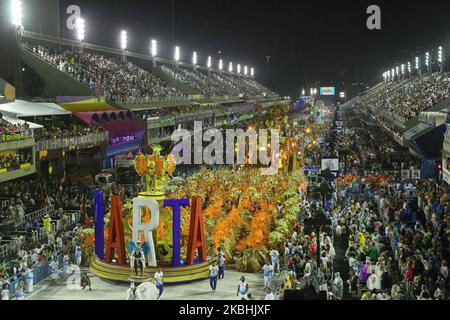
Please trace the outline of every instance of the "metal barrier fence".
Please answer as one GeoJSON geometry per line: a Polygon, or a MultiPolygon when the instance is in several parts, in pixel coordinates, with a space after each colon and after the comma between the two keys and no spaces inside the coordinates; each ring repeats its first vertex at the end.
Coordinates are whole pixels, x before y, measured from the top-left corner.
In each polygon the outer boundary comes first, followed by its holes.
{"type": "Polygon", "coordinates": [[[190,96],[182,96],[178,97],[157,98],[153,97],[138,97],[118,98],[113,101],[121,105],[125,105],[146,104],[156,104],[163,103],[184,102],[191,102],[192,100],[190,96]]]}
{"type": "Polygon", "coordinates": [[[36,151],[49,150],[61,149],[62,148],[76,147],[88,145],[97,145],[104,142],[108,140],[108,132],[104,132],[96,133],[84,135],[85,136],[66,138],[62,138],[49,140],[39,141],[36,142],[36,151]]]}
{"type": "Polygon", "coordinates": [[[26,222],[30,222],[36,219],[39,219],[43,217],[47,214],[50,214],[54,212],[54,205],[47,207],[33,212],[25,215],[16,219],[15,220],[15,225],[17,226],[22,225],[26,222]]]}

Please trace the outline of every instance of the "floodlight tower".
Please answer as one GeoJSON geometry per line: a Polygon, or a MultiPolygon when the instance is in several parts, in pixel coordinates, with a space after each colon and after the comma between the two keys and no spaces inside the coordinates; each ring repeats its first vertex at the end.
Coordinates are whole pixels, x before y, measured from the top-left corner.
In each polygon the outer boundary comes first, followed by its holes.
{"type": "Polygon", "coordinates": [[[228,69],[229,73],[232,73],[233,71],[233,64],[231,61],[229,64],[229,68],[228,69]]]}
{"type": "Polygon", "coordinates": [[[255,71],[253,67],[250,69],[250,74],[253,79],[255,76],[255,71]]]}
{"type": "Polygon", "coordinates": [[[12,25],[16,28],[16,37],[20,36],[21,32],[23,29],[22,21],[23,17],[23,2],[20,0],[10,0],[10,11],[11,21],[12,25]]]}
{"type": "Polygon", "coordinates": [[[178,46],[176,46],[174,50],[174,55],[175,67],[177,67],[180,60],[180,47],[178,46]]]}
{"type": "Polygon", "coordinates": [[[430,73],[430,59],[429,61],[430,57],[429,52],[426,52],[425,55],[425,65],[428,73],[429,71],[430,73]]]}
{"type": "Polygon", "coordinates": [[[419,77],[421,74],[420,59],[421,58],[417,57],[415,59],[415,69],[417,70],[419,77]]]}
{"type": "Polygon", "coordinates": [[[82,18],[78,18],[76,22],[76,26],[77,38],[79,42],[80,40],[80,50],[82,54],[84,52],[84,48],[85,30],[85,20],[82,18]]]}
{"type": "Polygon", "coordinates": [[[411,77],[412,69],[411,68],[411,64],[408,60],[407,66],[408,72],[408,77],[411,77]]]}
{"type": "Polygon", "coordinates": [[[207,59],[207,63],[208,73],[212,72],[211,71],[212,65],[212,57],[210,56],[209,55],[207,59]]]}
{"type": "Polygon", "coordinates": [[[158,54],[158,45],[157,40],[153,39],[151,40],[150,51],[151,55],[153,59],[153,62],[155,68],[156,66],[156,58],[158,54]]]}
{"type": "Polygon", "coordinates": [[[196,69],[196,68],[198,61],[197,52],[194,51],[192,57],[192,61],[194,72],[196,69]]]}
{"type": "Polygon", "coordinates": [[[248,74],[248,67],[246,66],[244,66],[244,74],[247,78],[248,74]]]}
{"type": "Polygon", "coordinates": [[[403,64],[401,64],[401,71],[402,79],[405,79],[405,65],[403,64]]]}
{"type": "Polygon", "coordinates": [[[445,56],[444,58],[443,48],[444,47],[440,46],[438,48],[438,61],[440,68],[440,72],[443,72],[444,70],[444,66],[445,62],[444,60],[445,56]]]}
{"type": "Polygon", "coordinates": [[[126,51],[128,43],[127,35],[127,31],[123,30],[121,31],[120,40],[120,47],[122,51],[122,57],[124,62],[126,62],[126,51]]]}
{"type": "Polygon", "coordinates": [[[223,70],[224,65],[223,64],[223,60],[221,59],[220,58],[218,66],[219,72],[222,72],[223,70]]]}

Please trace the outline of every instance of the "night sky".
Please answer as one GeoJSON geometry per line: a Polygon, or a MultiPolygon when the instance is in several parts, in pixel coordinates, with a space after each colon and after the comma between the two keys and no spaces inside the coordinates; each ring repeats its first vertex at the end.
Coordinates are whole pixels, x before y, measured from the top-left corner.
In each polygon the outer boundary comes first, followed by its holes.
{"type": "MultiPolygon", "coordinates": [[[[216,66],[220,50],[224,60],[251,66],[255,67],[257,79],[283,95],[297,95],[307,80],[310,85],[334,85],[341,89],[342,85],[348,89],[356,80],[357,74],[360,81],[372,85],[381,80],[382,72],[400,63],[410,62],[417,53],[423,54],[428,50],[432,53],[440,45],[450,50],[450,1],[405,1],[401,0],[379,1],[354,0],[336,1],[293,1],[279,0],[275,1],[237,0],[175,0],[175,44],[181,47],[183,61],[190,61],[192,51],[197,51],[200,63],[205,64],[208,55],[212,55],[216,66]],[[382,30],[371,31],[366,28],[366,8],[372,4],[380,5],[382,12],[382,30]],[[266,61],[266,56],[271,56],[270,65],[266,61]]],[[[61,0],[61,11],[65,10],[68,4],[79,4],[82,10],[82,16],[86,19],[87,29],[86,42],[117,47],[118,32],[123,28],[129,32],[129,50],[147,53],[150,39],[157,38],[162,56],[172,57],[172,0],[127,1],[61,0]]]]}

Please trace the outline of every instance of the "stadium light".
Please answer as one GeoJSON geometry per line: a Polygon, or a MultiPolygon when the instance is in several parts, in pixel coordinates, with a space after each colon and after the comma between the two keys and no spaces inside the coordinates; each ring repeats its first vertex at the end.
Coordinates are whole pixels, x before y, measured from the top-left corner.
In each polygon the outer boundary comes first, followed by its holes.
{"type": "Polygon", "coordinates": [[[443,62],[443,50],[442,46],[439,46],[438,49],[438,61],[441,65],[443,62]]]}
{"type": "Polygon", "coordinates": [[[125,31],[121,31],[121,48],[124,52],[126,50],[127,46],[127,32],[125,31]]]}
{"type": "Polygon", "coordinates": [[[254,75],[254,70],[253,66],[250,70],[250,73],[253,78],[254,75]]]}
{"type": "Polygon", "coordinates": [[[23,11],[22,1],[20,0],[11,0],[11,21],[13,25],[17,27],[22,25],[23,11]]]}
{"type": "Polygon", "coordinates": [[[399,77],[399,66],[396,66],[396,76],[399,77]]]}
{"type": "Polygon", "coordinates": [[[407,64],[408,72],[408,74],[411,74],[411,64],[409,61],[407,64]]]}
{"type": "Polygon", "coordinates": [[[310,90],[310,95],[313,96],[314,94],[314,90],[312,87],[310,90]]]}
{"type": "Polygon", "coordinates": [[[346,95],[345,92],[340,92],[340,97],[341,99],[345,99],[346,95]]]}
{"type": "Polygon", "coordinates": [[[246,66],[244,66],[244,75],[247,76],[248,74],[248,67],[246,66]]]}
{"type": "Polygon", "coordinates": [[[212,68],[212,57],[210,56],[208,56],[207,62],[207,66],[209,69],[212,68]]]}
{"type": "Polygon", "coordinates": [[[233,64],[231,61],[229,64],[229,68],[228,69],[231,74],[233,71],[233,64]]]}
{"type": "Polygon", "coordinates": [[[405,65],[403,64],[401,64],[401,73],[403,77],[405,74],[405,65]]]}
{"type": "Polygon", "coordinates": [[[306,92],[305,89],[302,89],[302,96],[305,96],[306,92]]]}
{"type": "Polygon", "coordinates": [[[221,58],[219,61],[219,69],[220,71],[223,70],[223,61],[221,58]]]}
{"type": "Polygon", "coordinates": [[[237,64],[237,73],[240,74],[241,72],[241,65],[239,64],[237,64]]]}
{"type": "Polygon", "coordinates": [[[420,61],[419,57],[416,57],[415,60],[415,69],[419,70],[420,65],[420,61]]]}
{"type": "Polygon", "coordinates": [[[158,52],[157,44],[157,40],[153,39],[152,41],[151,39],[151,55],[154,59],[157,56],[158,52]]]}
{"type": "Polygon", "coordinates": [[[425,55],[425,64],[427,68],[428,72],[429,70],[429,52],[426,52],[425,55]]]}
{"type": "Polygon", "coordinates": [[[174,56],[174,60],[177,62],[181,61],[180,60],[180,48],[181,47],[177,46],[175,48],[174,56]]]}
{"type": "Polygon", "coordinates": [[[194,51],[192,57],[192,63],[195,67],[196,66],[198,61],[197,58],[197,52],[194,51]]]}
{"type": "Polygon", "coordinates": [[[81,43],[85,38],[85,20],[82,18],[78,18],[76,22],[77,38],[81,43]]]}

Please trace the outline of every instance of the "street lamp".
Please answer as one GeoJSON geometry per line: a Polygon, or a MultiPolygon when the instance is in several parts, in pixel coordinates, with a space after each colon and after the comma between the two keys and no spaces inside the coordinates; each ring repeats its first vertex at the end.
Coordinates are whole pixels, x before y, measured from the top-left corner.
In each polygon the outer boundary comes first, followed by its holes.
{"type": "Polygon", "coordinates": [[[121,50],[124,51],[126,50],[127,46],[127,32],[125,31],[121,31],[121,39],[120,37],[121,43],[120,41],[121,45],[121,50]]]}
{"type": "Polygon", "coordinates": [[[158,52],[157,44],[157,40],[153,39],[152,41],[151,39],[151,55],[154,59],[157,56],[158,52]]]}
{"type": "Polygon", "coordinates": [[[77,39],[82,43],[85,38],[85,20],[81,18],[78,18],[76,22],[77,39]]]}
{"type": "Polygon", "coordinates": [[[17,27],[22,25],[23,10],[22,1],[20,0],[11,0],[11,21],[13,25],[17,27]]]}

